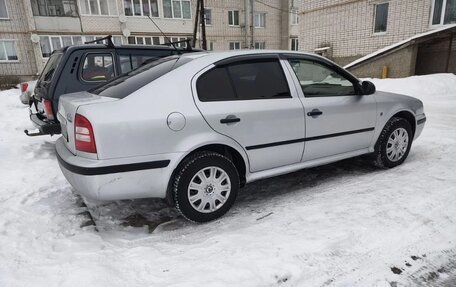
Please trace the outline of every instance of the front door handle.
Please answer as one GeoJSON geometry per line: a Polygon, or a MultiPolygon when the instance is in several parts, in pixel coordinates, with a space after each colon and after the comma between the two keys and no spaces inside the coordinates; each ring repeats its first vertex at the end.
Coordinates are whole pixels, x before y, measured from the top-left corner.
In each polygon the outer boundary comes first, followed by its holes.
{"type": "Polygon", "coordinates": [[[225,118],[220,120],[221,125],[222,124],[226,124],[240,122],[241,119],[237,117],[234,115],[229,115],[225,118]]]}
{"type": "Polygon", "coordinates": [[[314,109],[306,114],[309,116],[312,117],[317,117],[323,114],[323,112],[318,109],[314,109]]]}

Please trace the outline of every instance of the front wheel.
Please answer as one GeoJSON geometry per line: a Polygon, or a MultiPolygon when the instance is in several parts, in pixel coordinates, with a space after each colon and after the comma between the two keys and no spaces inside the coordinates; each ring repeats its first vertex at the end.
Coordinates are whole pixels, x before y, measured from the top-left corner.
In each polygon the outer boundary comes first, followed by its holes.
{"type": "Polygon", "coordinates": [[[409,153],[413,139],[413,132],[410,124],[406,119],[393,117],[385,126],[380,135],[375,148],[375,164],[380,167],[385,168],[391,168],[403,163],[407,157],[409,153]]]}
{"type": "Polygon", "coordinates": [[[192,221],[199,222],[205,222],[213,220],[222,216],[230,209],[234,202],[240,185],[237,169],[229,158],[215,152],[203,151],[194,154],[185,160],[179,166],[175,176],[173,185],[176,207],[184,217],[192,221]]]}

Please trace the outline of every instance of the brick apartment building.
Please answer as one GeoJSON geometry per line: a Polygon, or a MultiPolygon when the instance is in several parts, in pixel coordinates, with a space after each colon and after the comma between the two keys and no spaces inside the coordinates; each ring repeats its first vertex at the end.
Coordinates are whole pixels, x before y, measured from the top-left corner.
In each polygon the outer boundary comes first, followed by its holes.
{"type": "MultiPolygon", "coordinates": [[[[192,37],[196,7],[196,0],[0,0],[0,76],[4,81],[15,82],[32,78],[40,72],[53,50],[68,45],[77,44],[110,34],[116,44],[157,44],[164,43],[165,39],[147,16],[151,16],[159,27],[174,41],[181,40],[192,37]]],[[[297,13],[298,9],[293,8],[294,1],[268,0],[259,1],[241,0],[205,0],[208,49],[213,50],[243,49],[248,48],[267,49],[288,49],[292,42],[297,49],[297,40],[290,41],[290,37],[297,38],[299,29],[297,13]],[[293,15],[288,13],[289,9],[293,9],[293,15]]]]}
{"type": "MultiPolygon", "coordinates": [[[[377,50],[421,33],[441,28],[456,22],[456,0],[234,0],[205,0],[208,50],[220,50],[254,48],[259,49],[287,49],[318,53],[328,57],[343,65],[377,50]]],[[[151,16],[163,31],[174,41],[192,37],[196,0],[0,0],[0,76],[2,80],[12,82],[32,78],[40,72],[52,50],[66,45],[77,44],[110,34],[114,36],[115,43],[132,44],[158,44],[166,41],[147,16],[151,16]]],[[[402,76],[415,73],[416,59],[420,49],[416,47],[409,49],[406,56],[409,67],[400,73],[393,70],[393,76],[402,76]]],[[[441,51],[433,48],[434,55],[440,55],[441,51]]],[[[446,41],[435,45],[447,47],[446,41]]],[[[438,36],[446,40],[447,34],[438,36]]],[[[456,50],[456,44],[449,47],[456,50]]],[[[373,75],[378,75],[378,68],[373,75]]]]}

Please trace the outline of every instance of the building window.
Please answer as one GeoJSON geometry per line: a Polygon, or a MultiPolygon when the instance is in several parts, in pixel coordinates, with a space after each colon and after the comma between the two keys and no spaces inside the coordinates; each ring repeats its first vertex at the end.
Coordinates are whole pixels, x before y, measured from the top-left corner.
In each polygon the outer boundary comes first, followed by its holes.
{"type": "Polygon", "coordinates": [[[212,25],[212,13],[211,9],[209,9],[205,8],[204,11],[204,15],[205,25],[210,25],[208,26],[212,25]]]}
{"type": "Polygon", "coordinates": [[[0,0],[0,19],[7,19],[9,18],[6,6],[6,0],[0,0]]]}
{"type": "Polygon", "coordinates": [[[239,42],[229,42],[229,50],[240,50],[241,48],[240,49],[241,43],[239,42]]]}
{"type": "MultiPolygon", "coordinates": [[[[163,9],[164,17],[167,18],[187,19],[191,19],[191,4],[190,0],[163,0],[163,9]]],[[[134,1],[138,1],[140,0],[136,0],[134,1]]]]}
{"type": "Polygon", "coordinates": [[[209,42],[209,49],[210,51],[214,51],[214,42],[209,42]]]}
{"type": "Polygon", "coordinates": [[[264,28],[265,26],[265,20],[266,14],[264,13],[257,13],[255,14],[254,15],[254,27],[257,28],[264,28]]]}
{"type": "Polygon", "coordinates": [[[159,17],[158,6],[158,0],[124,0],[124,12],[126,16],[144,16],[159,17]]]}
{"type": "MultiPolygon", "coordinates": [[[[170,39],[173,44],[174,42],[174,46],[177,47],[185,48],[187,43],[185,41],[188,39],[185,37],[173,37],[171,38],[170,39]],[[177,43],[178,42],[180,43],[177,43]]],[[[165,44],[169,44],[169,42],[166,38],[165,40],[165,44]]]]}
{"type": "Polygon", "coordinates": [[[434,25],[441,25],[452,24],[456,23],[456,0],[434,0],[433,3],[432,21],[431,24],[434,25]]]}
{"type": "Polygon", "coordinates": [[[81,14],[86,15],[117,15],[117,5],[115,0],[80,0],[79,2],[81,14]]]}
{"type": "Polygon", "coordinates": [[[295,25],[299,24],[299,20],[298,9],[292,9],[291,12],[291,24],[294,25],[295,25]]]}
{"type": "Polygon", "coordinates": [[[16,50],[15,41],[13,40],[0,40],[0,62],[7,61],[17,61],[18,59],[17,53],[16,50]]]}
{"type": "Polygon", "coordinates": [[[47,16],[74,17],[78,16],[76,5],[76,0],[31,0],[32,11],[34,16],[47,16]]]}
{"type": "Polygon", "coordinates": [[[257,49],[265,49],[266,47],[265,42],[255,42],[254,44],[254,48],[257,49]]]}
{"type": "Polygon", "coordinates": [[[385,33],[387,30],[388,13],[389,3],[384,3],[380,4],[375,5],[375,16],[374,29],[374,33],[385,33]]]}
{"type": "MultiPolygon", "coordinates": [[[[43,59],[50,56],[54,50],[59,49],[63,47],[74,45],[81,45],[87,42],[102,38],[102,36],[79,36],[81,35],[75,36],[49,36],[42,35],[40,38],[40,45],[43,59]]],[[[122,44],[121,36],[112,36],[112,40],[114,44],[122,44]]],[[[106,39],[102,43],[107,44],[106,39]]]]}
{"type": "Polygon", "coordinates": [[[298,38],[291,38],[291,50],[294,51],[298,51],[299,49],[299,47],[298,38]]]}
{"type": "Polygon", "coordinates": [[[145,45],[160,45],[160,38],[158,37],[139,36],[138,36],[132,36],[128,37],[128,44],[145,45]]]}
{"type": "Polygon", "coordinates": [[[239,12],[238,10],[234,10],[232,11],[228,11],[228,24],[231,26],[239,26],[239,12]]]}

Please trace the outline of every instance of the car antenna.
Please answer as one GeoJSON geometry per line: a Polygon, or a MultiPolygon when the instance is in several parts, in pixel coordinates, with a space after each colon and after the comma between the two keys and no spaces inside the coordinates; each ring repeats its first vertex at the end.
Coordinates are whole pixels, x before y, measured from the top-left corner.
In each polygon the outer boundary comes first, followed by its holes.
{"type": "Polygon", "coordinates": [[[151,17],[152,16],[148,16],[148,17],[155,26],[161,33],[164,37],[170,44],[178,54],[181,54],[181,50],[180,52],[172,41],[171,43],[171,40],[160,28],[151,17]]]}

